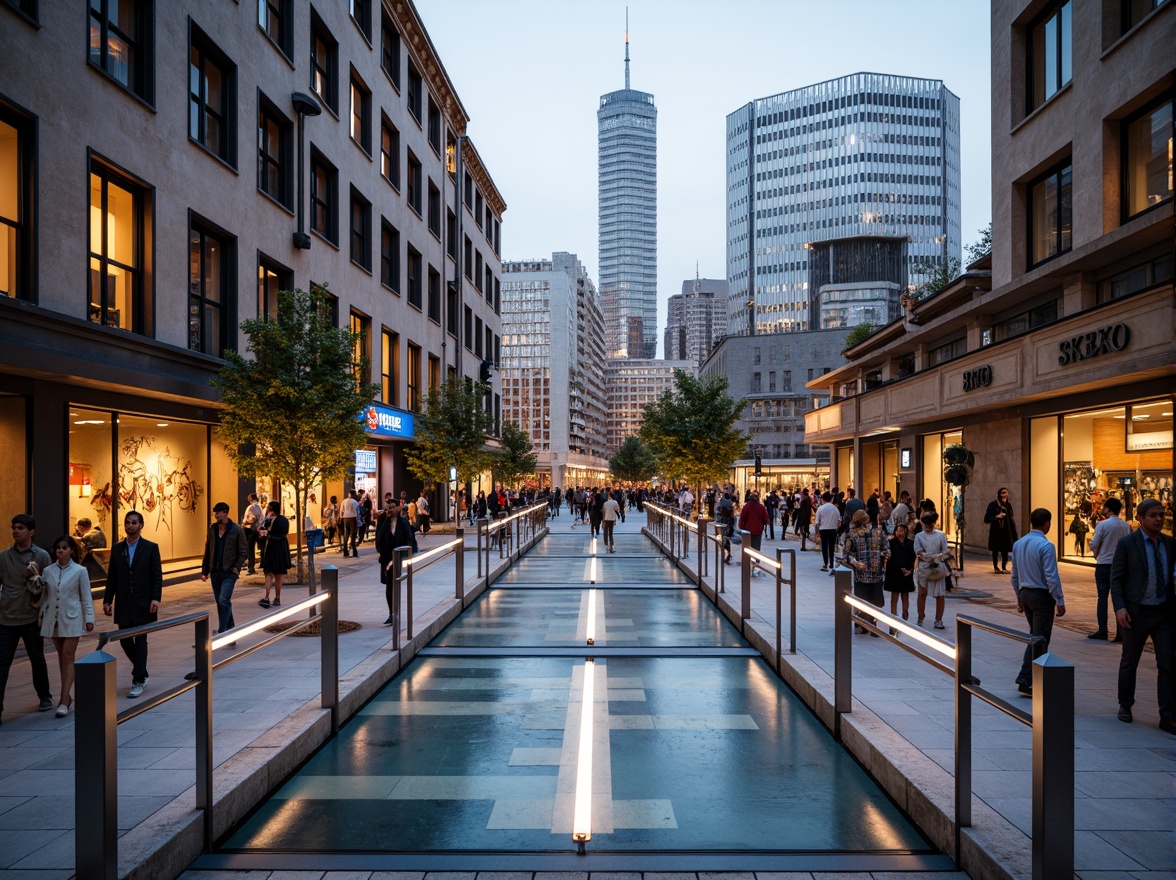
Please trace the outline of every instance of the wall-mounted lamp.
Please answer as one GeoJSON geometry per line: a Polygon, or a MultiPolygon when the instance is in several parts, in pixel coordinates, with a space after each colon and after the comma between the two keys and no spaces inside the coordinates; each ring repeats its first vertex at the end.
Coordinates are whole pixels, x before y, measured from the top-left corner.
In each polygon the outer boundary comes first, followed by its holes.
{"type": "Polygon", "coordinates": [[[305,250],[311,248],[311,238],[305,231],[304,215],[305,171],[305,152],[304,121],[306,116],[319,116],[323,110],[313,97],[301,92],[294,92],[291,98],[297,117],[298,157],[298,200],[297,213],[298,229],[293,236],[294,248],[305,250]]]}

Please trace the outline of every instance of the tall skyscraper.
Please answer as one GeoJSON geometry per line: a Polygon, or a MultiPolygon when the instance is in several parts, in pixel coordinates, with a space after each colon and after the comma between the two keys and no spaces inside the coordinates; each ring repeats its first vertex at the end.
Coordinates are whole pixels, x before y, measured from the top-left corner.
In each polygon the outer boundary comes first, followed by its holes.
{"type": "Polygon", "coordinates": [[[600,291],[605,323],[607,357],[612,358],[653,358],[656,352],[657,330],[656,114],[654,95],[630,89],[628,30],[626,21],[625,56],[625,89],[602,95],[598,112],[598,230],[600,291]]]}
{"type": "Polygon", "coordinates": [[[726,334],[727,282],[723,279],[696,279],[683,281],[681,293],[671,297],[668,302],[667,322],[664,339],[663,356],[666,360],[688,360],[697,365],[701,365],[717,341],[726,334]]]}
{"type": "Polygon", "coordinates": [[[941,81],[871,73],[858,73],[753,101],[727,116],[727,223],[728,333],[737,334],[809,330],[815,291],[809,290],[809,256],[811,243],[845,237],[897,237],[907,240],[908,282],[915,286],[925,279],[916,269],[924,260],[960,259],[960,101],[941,81]]]}

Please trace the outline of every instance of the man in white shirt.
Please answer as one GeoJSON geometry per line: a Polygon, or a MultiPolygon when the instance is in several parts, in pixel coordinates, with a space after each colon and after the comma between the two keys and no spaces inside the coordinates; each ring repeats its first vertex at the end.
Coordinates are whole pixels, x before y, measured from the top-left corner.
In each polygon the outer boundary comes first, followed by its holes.
{"type": "MultiPolygon", "coordinates": [[[[1088,635],[1088,639],[1101,640],[1108,640],[1108,601],[1110,593],[1112,565],[1116,548],[1120,539],[1131,533],[1131,526],[1119,517],[1123,504],[1119,499],[1111,497],[1104,502],[1103,507],[1110,514],[1096,525],[1090,544],[1091,553],[1096,556],[1095,581],[1098,595],[1096,610],[1097,630],[1088,635]]],[[[1113,641],[1122,642],[1122,634],[1117,632],[1113,641]]]]}
{"type": "Polygon", "coordinates": [[[607,547],[609,553],[614,552],[614,529],[621,512],[620,506],[616,499],[606,495],[606,499],[603,504],[601,510],[603,530],[603,541],[607,547]]]}
{"type": "Polygon", "coordinates": [[[340,517],[342,537],[341,544],[341,551],[344,556],[358,556],[358,520],[360,509],[354,488],[347,495],[340,504],[340,517]]]}
{"type": "Polygon", "coordinates": [[[685,487],[679,498],[679,505],[684,515],[689,516],[692,512],[695,499],[688,487],[685,487]]]}
{"type": "Polygon", "coordinates": [[[241,525],[244,531],[247,543],[247,573],[251,575],[255,574],[255,566],[256,548],[258,541],[258,535],[257,531],[259,524],[264,517],[264,513],[256,493],[249,493],[247,497],[248,503],[241,521],[241,525]]]}
{"type": "Polygon", "coordinates": [[[832,500],[832,493],[827,491],[821,495],[822,504],[818,508],[815,515],[815,520],[821,546],[823,560],[822,571],[827,571],[832,575],[836,564],[835,553],[837,535],[841,522],[840,512],[832,500]]]}

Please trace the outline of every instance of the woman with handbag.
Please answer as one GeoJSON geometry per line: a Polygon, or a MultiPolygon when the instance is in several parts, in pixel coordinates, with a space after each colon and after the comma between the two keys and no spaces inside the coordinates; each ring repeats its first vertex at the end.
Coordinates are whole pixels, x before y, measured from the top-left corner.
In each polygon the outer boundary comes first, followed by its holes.
{"type": "MultiPolygon", "coordinates": [[[[887,564],[890,554],[890,546],[883,529],[871,522],[870,514],[863,508],[852,512],[850,527],[842,541],[842,556],[844,563],[854,571],[854,582],[853,589],[855,597],[881,608],[884,604],[883,588],[887,564]]],[[[868,632],[864,627],[854,626],[859,635],[868,632]]],[[[874,618],[864,615],[858,615],[872,623],[876,622],[874,618]]]]}
{"type": "Polygon", "coordinates": [[[78,545],[71,536],[60,536],[52,544],[55,562],[42,572],[45,587],[40,600],[41,616],[41,637],[51,638],[58,657],[61,684],[59,704],[55,716],[61,719],[69,715],[72,705],[71,693],[75,676],[74,666],[77,646],[81,635],[93,631],[95,618],[88,573],[85,567],[77,562],[78,545]]]}
{"type": "Polygon", "coordinates": [[[917,589],[917,624],[922,627],[925,617],[927,595],[934,597],[936,611],[934,623],[934,629],[944,629],[943,616],[945,604],[947,568],[946,561],[950,555],[945,533],[934,528],[938,515],[925,512],[921,520],[922,530],[914,537],[913,546],[919,564],[915,571],[915,582],[917,589]]]}
{"type": "Polygon", "coordinates": [[[908,535],[908,527],[904,522],[894,526],[894,537],[890,539],[890,557],[887,563],[885,583],[885,590],[890,592],[890,614],[898,614],[897,608],[901,597],[902,619],[908,619],[910,593],[914,591],[913,575],[917,562],[913,542],[908,535]]]}
{"type": "Polygon", "coordinates": [[[991,552],[994,572],[999,573],[1008,570],[1009,555],[1018,536],[1008,489],[1002,486],[997,493],[997,498],[988,505],[984,519],[989,526],[988,548],[991,552]],[[999,554],[1001,566],[997,565],[999,554]]]}
{"type": "Polygon", "coordinates": [[[259,607],[271,608],[270,594],[271,586],[274,592],[273,607],[280,607],[282,580],[291,567],[288,537],[289,533],[289,524],[287,519],[280,514],[280,503],[272,500],[267,506],[266,517],[261,524],[258,534],[266,539],[261,558],[261,566],[265,576],[265,597],[258,602],[259,607]]]}

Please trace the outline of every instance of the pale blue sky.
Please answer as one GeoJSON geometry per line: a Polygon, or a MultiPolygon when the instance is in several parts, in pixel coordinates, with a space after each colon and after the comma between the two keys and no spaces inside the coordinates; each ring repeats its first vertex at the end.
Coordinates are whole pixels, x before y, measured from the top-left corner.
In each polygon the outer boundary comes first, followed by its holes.
{"type": "MultiPolygon", "coordinates": [[[[665,302],[698,267],[703,277],[725,278],[725,116],[750,100],[863,70],[940,79],[961,99],[962,225],[965,246],[990,219],[990,21],[988,0],[723,0],[629,0],[632,88],[653,93],[658,110],[658,224],[659,350],[666,315],[665,302]]],[[[556,249],[577,253],[597,280],[597,157],[596,112],[600,95],[624,87],[625,0],[416,0],[419,11],[471,120],[469,132],[509,207],[503,221],[503,259],[544,258],[556,249]]]]}

